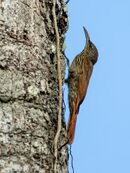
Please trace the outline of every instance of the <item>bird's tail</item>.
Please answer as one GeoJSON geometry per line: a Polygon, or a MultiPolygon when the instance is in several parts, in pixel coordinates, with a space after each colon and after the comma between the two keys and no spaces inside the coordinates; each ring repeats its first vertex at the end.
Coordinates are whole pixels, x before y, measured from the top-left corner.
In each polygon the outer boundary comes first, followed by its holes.
{"type": "Polygon", "coordinates": [[[77,117],[77,113],[74,112],[74,114],[73,112],[71,116],[70,114],[70,118],[68,122],[68,127],[67,132],[68,140],[68,144],[72,144],[74,138],[76,125],[77,117]]]}

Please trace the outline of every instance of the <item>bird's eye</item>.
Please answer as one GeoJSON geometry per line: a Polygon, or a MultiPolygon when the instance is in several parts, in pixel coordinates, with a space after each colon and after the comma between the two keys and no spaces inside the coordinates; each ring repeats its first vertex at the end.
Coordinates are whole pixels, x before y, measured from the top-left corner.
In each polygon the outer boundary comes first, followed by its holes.
{"type": "Polygon", "coordinates": [[[92,48],[93,46],[92,42],[89,40],[89,48],[92,48]]]}
{"type": "Polygon", "coordinates": [[[91,43],[89,44],[89,48],[92,48],[93,47],[91,43]]]}

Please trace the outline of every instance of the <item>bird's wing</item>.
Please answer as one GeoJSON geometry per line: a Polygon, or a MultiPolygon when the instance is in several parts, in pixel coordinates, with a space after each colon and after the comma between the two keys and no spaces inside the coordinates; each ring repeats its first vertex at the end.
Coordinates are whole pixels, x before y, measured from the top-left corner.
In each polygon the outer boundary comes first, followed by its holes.
{"type": "Polygon", "coordinates": [[[83,69],[81,73],[79,73],[78,78],[78,105],[80,106],[84,99],[86,94],[90,78],[92,73],[93,67],[92,63],[90,61],[86,61],[85,60],[83,69]]]}
{"type": "Polygon", "coordinates": [[[85,97],[87,89],[89,82],[90,77],[92,72],[92,65],[88,60],[86,64],[83,64],[82,68],[79,68],[78,71],[69,70],[69,78],[68,82],[69,88],[69,104],[70,114],[68,124],[67,135],[68,133],[68,143],[71,144],[72,144],[74,137],[76,125],[77,117],[79,110],[79,108],[81,104],[85,97]]]}

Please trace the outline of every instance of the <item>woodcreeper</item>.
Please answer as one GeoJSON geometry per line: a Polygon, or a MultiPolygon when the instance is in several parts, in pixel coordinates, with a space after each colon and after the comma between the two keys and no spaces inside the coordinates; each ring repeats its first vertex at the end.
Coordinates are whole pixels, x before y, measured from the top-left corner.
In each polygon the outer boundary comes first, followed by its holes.
{"type": "Polygon", "coordinates": [[[84,48],[82,52],[78,55],[76,56],[71,65],[69,68],[68,83],[69,95],[68,93],[69,105],[70,115],[68,123],[67,135],[68,137],[68,144],[72,144],[74,137],[76,125],[77,116],[79,111],[80,106],[82,103],[85,97],[87,90],[89,82],[93,69],[94,64],[97,62],[98,56],[98,51],[94,44],[90,41],[90,38],[88,33],[84,26],[84,30],[86,39],[86,43],[84,48]]]}

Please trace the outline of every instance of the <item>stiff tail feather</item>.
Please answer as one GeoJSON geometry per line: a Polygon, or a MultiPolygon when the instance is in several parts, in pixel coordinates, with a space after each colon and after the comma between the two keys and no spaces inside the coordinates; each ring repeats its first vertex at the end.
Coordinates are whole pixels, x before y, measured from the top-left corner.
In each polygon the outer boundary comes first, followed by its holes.
{"type": "Polygon", "coordinates": [[[68,144],[72,144],[73,142],[74,137],[75,133],[76,124],[77,118],[77,113],[72,113],[74,114],[70,115],[70,119],[69,119],[67,132],[68,140],[68,144]]]}

